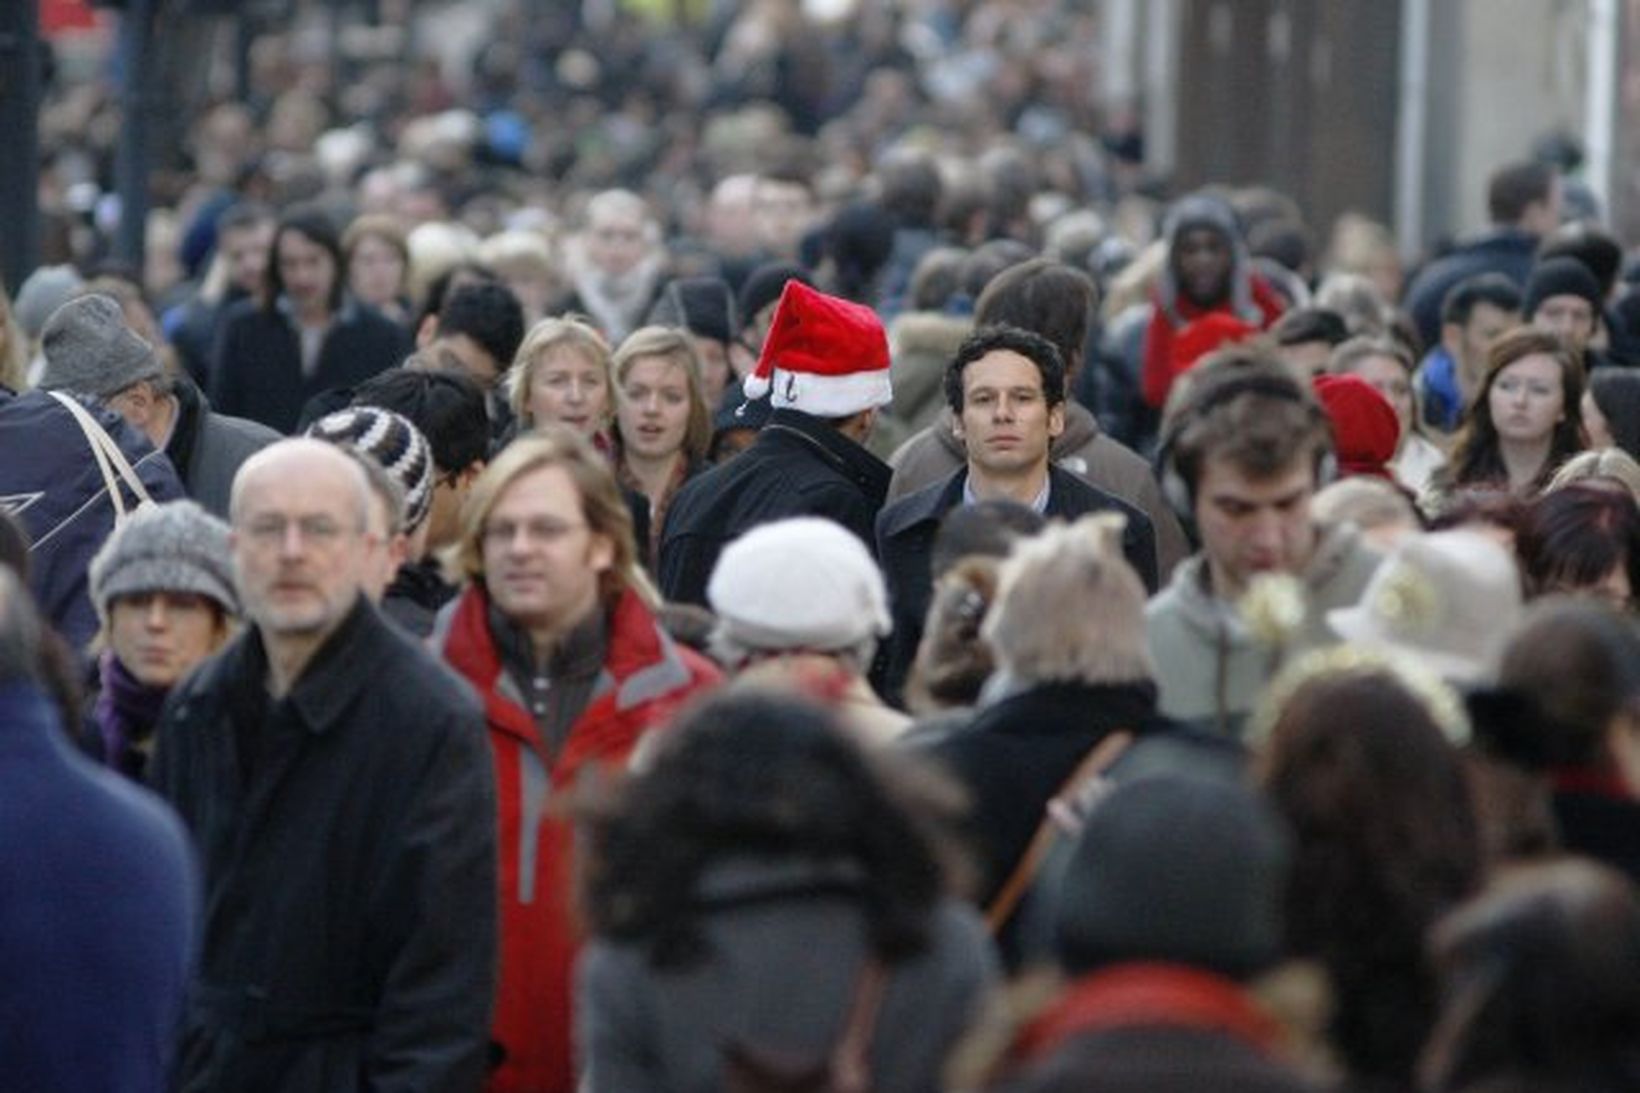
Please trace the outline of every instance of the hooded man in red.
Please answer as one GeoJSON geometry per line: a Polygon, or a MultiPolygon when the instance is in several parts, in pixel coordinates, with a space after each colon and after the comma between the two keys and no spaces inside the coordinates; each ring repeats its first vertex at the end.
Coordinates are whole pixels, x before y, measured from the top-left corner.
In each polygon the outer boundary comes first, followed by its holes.
{"type": "Polygon", "coordinates": [[[1187,327],[1210,315],[1223,314],[1255,329],[1267,329],[1285,310],[1276,290],[1253,271],[1234,211],[1226,201],[1207,193],[1195,193],[1179,200],[1169,211],[1164,227],[1169,256],[1158,283],[1151,320],[1145,334],[1141,375],[1142,395],[1151,408],[1163,408],[1173,382],[1194,360],[1176,350],[1174,340],[1187,327]]]}

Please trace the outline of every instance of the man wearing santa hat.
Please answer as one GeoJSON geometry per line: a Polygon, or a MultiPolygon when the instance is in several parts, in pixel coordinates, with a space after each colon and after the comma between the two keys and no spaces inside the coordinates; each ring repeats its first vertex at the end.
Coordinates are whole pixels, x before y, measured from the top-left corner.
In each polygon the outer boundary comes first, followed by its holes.
{"type": "Polygon", "coordinates": [[[872,309],[821,293],[794,279],[783,290],[759,362],[742,386],[749,400],[769,395],[774,410],[753,444],[736,459],[686,482],[669,508],[661,542],[657,579],[668,601],[704,605],[707,583],[722,547],[755,526],[792,516],[818,516],[836,521],[871,546],[875,518],[886,496],[891,470],[863,447],[879,408],[890,402],[889,351],[883,327],[872,309]]]}

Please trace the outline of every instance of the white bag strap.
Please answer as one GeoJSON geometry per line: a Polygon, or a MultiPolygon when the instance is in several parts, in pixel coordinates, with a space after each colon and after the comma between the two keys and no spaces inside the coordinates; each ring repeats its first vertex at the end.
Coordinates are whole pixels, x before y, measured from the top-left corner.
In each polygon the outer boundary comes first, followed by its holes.
{"type": "Polygon", "coordinates": [[[52,391],[48,393],[68,410],[82,430],[97,462],[116,513],[116,520],[123,520],[127,514],[124,497],[118,486],[121,479],[137,498],[136,508],[154,503],[135,471],[119,446],[89,411],[74,398],[59,391],[52,391]]]}

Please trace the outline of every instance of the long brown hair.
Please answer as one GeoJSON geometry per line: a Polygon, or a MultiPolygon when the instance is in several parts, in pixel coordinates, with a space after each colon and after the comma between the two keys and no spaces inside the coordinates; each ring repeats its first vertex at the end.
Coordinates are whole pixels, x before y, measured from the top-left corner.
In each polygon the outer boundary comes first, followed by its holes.
{"type": "Polygon", "coordinates": [[[1584,382],[1583,367],[1571,349],[1555,334],[1522,325],[1501,335],[1488,347],[1488,363],[1482,385],[1470,407],[1455,442],[1451,460],[1451,483],[1458,486],[1481,482],[1508,481],[1496,425],[1491,416],[1489,396],[1502,370],[1530,355],[1543,354],[1552,357],[1560,367],[1563,399],[1563,416],[1552,432],[1550,451],[1534,485],[1541,490],[1561,463],[1584,447],[1581,405],[1584,382]]]}

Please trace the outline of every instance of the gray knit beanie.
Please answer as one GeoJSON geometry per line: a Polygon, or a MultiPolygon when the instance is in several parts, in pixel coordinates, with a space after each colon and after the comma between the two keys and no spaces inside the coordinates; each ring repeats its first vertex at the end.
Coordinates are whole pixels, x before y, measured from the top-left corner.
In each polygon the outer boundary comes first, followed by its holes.
{"type": "Polygon", "coordinates": [[[189,592],[204,595],[217,603],[228,616],[238,616],[240,609],[230,546],[228,525],[192,501],[183,500],[143,507],[115,530],[89,564],[90,597],[106,627],[111,604],[118,596],[147,592],[189,592]]]}
{"type": "Polygon", "coordinates": [[[1286,830],[1272,809],[1253,792],[1237,784],[1207,777],[1155,774],[1122,783],[1092,809],[1062,878],[1055,909],[1056,946],[1064,966],[1075,975],[1108,964],[1135,960],[1177,963],[1241,979],[1266,969],[1281,957],[1283,940],[1282,904],[1290,852],[1286,830]]]}
{"type": "Polygon", "coordinates": [[[309,427],[306,435],[355,450],[376,460],[403,489],[405,498],[404,532],[409,532],[418,527],[430,511],[434,481],[431,447],[423,433],[407,418],[393,411],[371,406],[355,406],[328,414],[309,427]]]}
{"type": "Polygon", "coordinates": [[[141,381],[157,381],[164,376],[164,367],[152,346],[128,327],[118,301],[106,295],[92,294],[69,300],[48,318],[41,336],[45,365],[38,386],[43,389],[61,389],[103,400],[141,381]]]}

